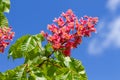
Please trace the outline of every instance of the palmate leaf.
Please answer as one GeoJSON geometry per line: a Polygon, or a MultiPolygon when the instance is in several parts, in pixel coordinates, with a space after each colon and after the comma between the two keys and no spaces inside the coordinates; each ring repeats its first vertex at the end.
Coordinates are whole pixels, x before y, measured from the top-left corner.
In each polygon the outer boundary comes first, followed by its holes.
{"type": "MultiPolygon", "coordinates": [[[[40,62],[38,60],[35,65],[35,62],[34,64],[32,63],[30,64],[31,66],[31,68],[30,68],[32,72],[33,73],[31,73],[29,78],[32,80],[33,80],[44,78],[44,80],[88,80],[83,66],[81,62],[80,61],[73,58],[63,56],[62,54],[59,54],[58,58],[59,56],[63,57],[58,59],[57,58],[53,59],[54,58],[50,58],[39,67],[33,66],[38,64],[38,61],[40,65],[40,62]]],[[[40,61],[42,61],[41,59],[40,61]]]]}
{"type": "Polygon", "coordinates": [[[8,21],[4,14],[1,12],[0,13],[0,27],[8,27],[8,21]]]}
{"type": "Polygon", "coordinates": [[[24,57],[24,58],[30,60],[28,59],[33,59],[35,57],[40,55],[41,52],[41,55],[43,50],[44,50],[42,46],[41,47],[41,43],[44,39],[44,37],[40,34],[36,34],[38,35],[27,35],[23,36],[20,38],[10,47],[9,52],[8,59],[11,55],[13,59],[24,57]]]}
{"type": "MultiPolygon", "coordinates": [[[[74,65],[71,66],[71,63],[69,63],[71,67],[69,67],[65,65],[66,66],[61,66],[61,64],[57,62],[58,63],[53,62],[53,61],[49,63],[49,62],[44,63],[43,66],[38,69],[35,69],[39,71],[32,70],[34,73],[34,71],[39,73],[35,73],[34,76],[36,75],[38,77],[44,77],[45,79],[46,80],[88,80],[83,66],[82,65],[80,61],[72,59],[75,61],[71,62],[75,64],[74,67],[77,66],[77,68],[73,68],[72,66],[74,65]],[[37,74],[42,74],[40,76],[37,74]],[[76,65],[77,64],[79,65],[76,65]],[[42,75],[44,76],[41,76],[42,75]]],[[[33,80],[35,80],[34,78],[33,80]]]]}
{"type": "Polygon", "coordinates": [[[56,56],[55,60],[52,60],[52,62],[50,62],[52,67],[50,67],[50,69],[48,71],[49,76],[53,75],[52,80],[88,80],[87,77],[86,73],[82,64],[79,60],[73,59],[75,58],[66,57],[62,54],[59,52],[57,52],[55,56],[56,56]],[[52,75],[51,73],[52,71],[52,75]],[[53,68],[55,69],[52,69],[53,68]]]}
{"type": "Polygon", "coordinates": [[[87,78],[84,68],[81,63],[81,62],[75,59],[71,58],[68,58],[66,59],[64,60],[66,60],[68,61],[64,61],[65,63],[64,62],[65,66],[61,68],[58,68],[56,72],[55,80],[87,80],[87,78]],[[71,61],[67,60],[67,59],[71,59],[69,60],[71,61]]]}

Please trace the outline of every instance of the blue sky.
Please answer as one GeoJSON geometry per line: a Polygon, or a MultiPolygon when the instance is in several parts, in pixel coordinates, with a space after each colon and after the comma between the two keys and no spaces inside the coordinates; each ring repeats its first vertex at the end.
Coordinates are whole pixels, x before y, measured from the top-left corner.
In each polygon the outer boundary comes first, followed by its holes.
{"type": "MultiPolygon", "coordinates": [[[[97,29],[97,34],[93,33],[91,38],[83,38],[83,41],[81,45],[76,49],[72,50],[72,57],[73,57],[82,61],[82,62],[85,67],[86,72],[88,76],[88,80],[120,80],[120,35],[119,37],[120,31],[120,4],[120,0],[53,0],[15,0],[11,0],[11,8],[10,13],[6,15],[9,21],[9,24],[13,27],[13,31],[16,33],[14,38],[11,44],[12,44],[20,37],[26,34],[36,34],[43,30],[47,32],[47,24],[51,24],[54,18],[59,16],[62,12],[64,12],[69,9],[72,9],[77,16],[81,17],[85,15],[91,16],[95,16],[99,17],[99,22],[96,27],[97,29]]],[[[8,60],[7,57],[9,46],[4,53],[5,54],[0,54],[0,72],[3,72],[9,69],[12,69],[19,65],[23,63],[25,61],[22,59],[18,59],[14,61],[12,59],[8,60]]]]}

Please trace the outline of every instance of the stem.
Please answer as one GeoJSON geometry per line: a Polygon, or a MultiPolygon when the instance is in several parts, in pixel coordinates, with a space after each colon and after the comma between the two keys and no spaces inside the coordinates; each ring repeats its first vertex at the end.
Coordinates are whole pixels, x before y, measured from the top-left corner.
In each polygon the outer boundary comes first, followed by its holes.
{"type": "Polygon", "coordinates": [[[55,64],[51,62],[48,62],[51,64],[57,67],[61,68],[63,67],[57,64],[55,64]]]}
{"type": "Polygon", "coordinates": [[[42,50],[38,42],[37,43],[37,44],[40,50],[42,51],[42,50]]]}
{"type": "Polygon", "coordinates": [[[47,60],[48,62],[49,57],[55,52],[53,50],[52,53],[48,55],[47,59],[48,57],[48,59],[43,61],[43,62],[38,65],[37,66],[37,67],[41,67],[47,60]]]}

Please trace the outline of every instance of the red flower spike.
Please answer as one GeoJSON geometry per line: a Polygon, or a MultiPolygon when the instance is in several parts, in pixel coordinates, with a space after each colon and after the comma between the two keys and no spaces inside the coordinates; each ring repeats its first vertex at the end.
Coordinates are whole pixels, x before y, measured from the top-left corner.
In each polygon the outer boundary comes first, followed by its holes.
{"type": "MultiPolygon", "coordinates": [[[[69,10],[64,13],[64,11],[58,19],[56,17],[54,21],[57,25],[53,24],[52,25],[48,25],[48,29],[52,32],[52,35],[47,35],[46,38],[48,41],[49,42],[51,43],[54,50],[62,50],[63,54],[66,56],[70,56],[71,52],[70,54],[71,49],[76,48],[77,48],[77,47],[82,41],[82,37],[89,37],[91,34],[91,32],[95,32],[97,30],[94,27],[98,21],[98,18],[97,17],[93,17],[85,16],[83,18],[79,19],[77,18],[71,9],[69,9],[69,10]]],[[[43,32],[40,34],[45,35],[45,33],[43,32]]]]}
{"type": "Polygon", "coordinates": [[[9,45],[10,42],[9,41],[13,39],[11,38],[13,38],[15,33],[11,31],[12,29],[13,28],[4,27],[2,28],[0,28],[0,53],[3,53],[5,48],[9,45]]]}

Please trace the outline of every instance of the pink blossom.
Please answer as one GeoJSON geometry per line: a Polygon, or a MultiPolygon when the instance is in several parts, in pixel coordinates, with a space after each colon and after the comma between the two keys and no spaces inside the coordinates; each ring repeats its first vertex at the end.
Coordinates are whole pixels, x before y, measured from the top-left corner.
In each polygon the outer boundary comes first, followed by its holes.
{"type": "MultiPolygon", "coordinates": [[[[52,33],[51,35],[46,36],[46,38],[48,41],[49,42],[52,44],[54,50],[61,50],[64,55],[66,56],[70,56],[71,49],[76,48],[77,48],[77,47],[82,41],[82,37],[87,37],[91,36],[91,32],[95,32],[96,30],[94,26],[95,26],[98,21],[98,18],[97,17],[93,17],[85,16],[79,19],[77,18],[71,9],[69,9],[69,10],[64,13],[64,11],[58,19],[56,17],[54,21],[57,25],[53,24],[50,25],[49,23],[48,28],[52,33]]],[[[42,31],[43,36],[45,33],[43,35],[43,33],[42,31]]]]}
{"type": "Polygon", "coordinates": [[[0,52],[2,52],[3,53],[5,48],[9,45],[10,42],[9,41],[13,39],[15,33],[11,31],[12,29],[13,28],[4,27],[2,28],[0,28],[0,52]]]}

